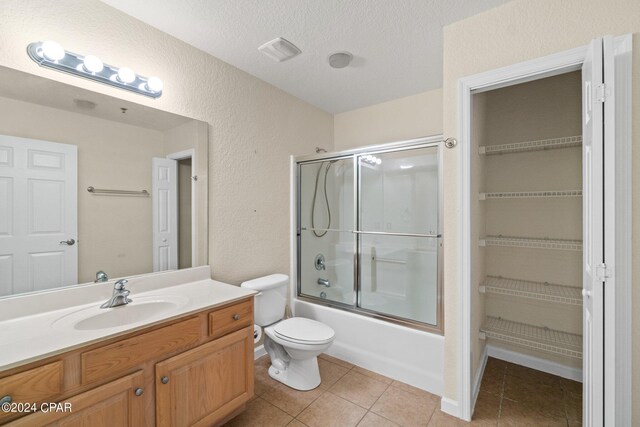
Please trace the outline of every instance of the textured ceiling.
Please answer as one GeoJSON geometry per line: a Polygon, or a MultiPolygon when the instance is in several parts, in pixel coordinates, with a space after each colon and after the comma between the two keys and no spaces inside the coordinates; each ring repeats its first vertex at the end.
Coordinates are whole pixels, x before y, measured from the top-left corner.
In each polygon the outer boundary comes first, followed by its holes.
{"type": "Polygon", "coordinates": [[[510,0],[163,0],[101,0],[105,3],[149,24],[331,113],[337,113],[442,87],[442,26],[505,3],[510,0]],[[260,45],[281,35],[302,49],[302,54],[286,62],[276,63],[256,50],[260,45]],[[326,60],[330,53],[345,50],[355,55],[352,65],[344,69],[331,69],[326,60]]]}

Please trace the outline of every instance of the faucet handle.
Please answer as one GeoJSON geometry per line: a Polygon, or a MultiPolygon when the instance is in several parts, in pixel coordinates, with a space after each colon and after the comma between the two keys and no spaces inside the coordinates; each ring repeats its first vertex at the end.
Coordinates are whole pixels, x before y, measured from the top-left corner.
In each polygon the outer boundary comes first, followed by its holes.
{"type": "Polygon", "coordinates": [[[119,279],[119,280],[115,282],[114,287],[115,290],[123,290],[128,282],[128,280],[126,279],[119,279]]]}

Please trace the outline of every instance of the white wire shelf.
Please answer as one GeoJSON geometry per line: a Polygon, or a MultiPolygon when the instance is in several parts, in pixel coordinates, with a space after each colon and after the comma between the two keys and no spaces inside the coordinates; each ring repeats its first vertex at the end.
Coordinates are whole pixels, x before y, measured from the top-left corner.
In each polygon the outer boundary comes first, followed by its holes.
{"type": "Polygon", "coordinates": [[[543,249],[565,250],[572,251],[582,251],[582,240],[545,239],[504,236],[487,236],[479,241],[479,246],[491,246],[514,247],[524,248],[543,249]]]}
{"type": "Polygon", "coordinates": [[[578,334],[574,334],[570,333],[507,320],[497,317],[487,316],[484,326],[480,330],[480,339],[490,338],[517,345],[573,358],[582,358],[582,336],[578,334]]]}
{"type": "Polygon", "coordinates": [[[545,301],[582,306],[582,301],[581,288],[567,286],[542,282],[527,281],[523,280],[491,276],[487,276],[479,288],[480,293],[499,294],[545,301]]]}
{"type": "Polygon", "coordinates": [[[549,190],[545,191],[534,191],[512,192],[486,192],[479,193],[479,200],[515,199],[528,198],[555,198],[578,197],[582,197],[582,190],[549,190]]]}
{"type": "Polygon", "coordinates": [[[488,155],[497,154],[502,154],[523,152],[554,149],[574,147],[582,145],[582,135],[573,136],[558,138],[520,142],[498,145],[483,146],[479,147],[479,154],[484,154],[488,155]]]}

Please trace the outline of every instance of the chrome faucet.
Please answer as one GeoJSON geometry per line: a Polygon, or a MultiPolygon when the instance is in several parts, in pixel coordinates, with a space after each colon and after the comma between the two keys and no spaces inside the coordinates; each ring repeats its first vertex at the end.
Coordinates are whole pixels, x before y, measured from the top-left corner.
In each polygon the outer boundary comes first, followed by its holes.
{"type": "Polygon", "coordinates": [[[125,279],[121,279],[115,282],[112,297],[108,301],[101,305],[101,308],[108,308],[115,307],[128,304],[132,302],[132,300],[128,298],[130,291],[125,289],[125,285],[129,282],[125,279]]]}
{"type": "Polygon", "coordinates": [[[94,282],[95,283],[105,282],[108,281],[108,277],[107,273],[101,270],[97,272],[96,273],[96,278],[94,282]]]}
{"type": "Polygon", "coordinates": [[[321,285],[326,287],[330,287],[331,285],[329,280],[327,279],[325,279],[319,278],[317,282],[318,285],[321,285]]]}

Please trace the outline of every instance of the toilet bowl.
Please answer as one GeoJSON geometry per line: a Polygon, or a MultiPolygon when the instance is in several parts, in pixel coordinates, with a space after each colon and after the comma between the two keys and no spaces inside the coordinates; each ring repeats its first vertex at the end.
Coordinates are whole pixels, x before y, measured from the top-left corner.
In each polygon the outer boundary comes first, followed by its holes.
{"type": "Polygon", "coordinates": [[[321,381],[317,360],[317,356],[329,348],[335,337],[335,333],[332,328],[320,322],[310,319],[295,317],[282,320],[285,311],[287,291],[289,280],[288,276],[281,274],[275,274],[244,282],[240,286],[258,291],[254,304],[254,318],[257,325],[264,327],[264,346],[270,358],[271,362],[268,372],[272,378],[292,388],[299,390],[310,390],[317,387],[321,381]]]}

